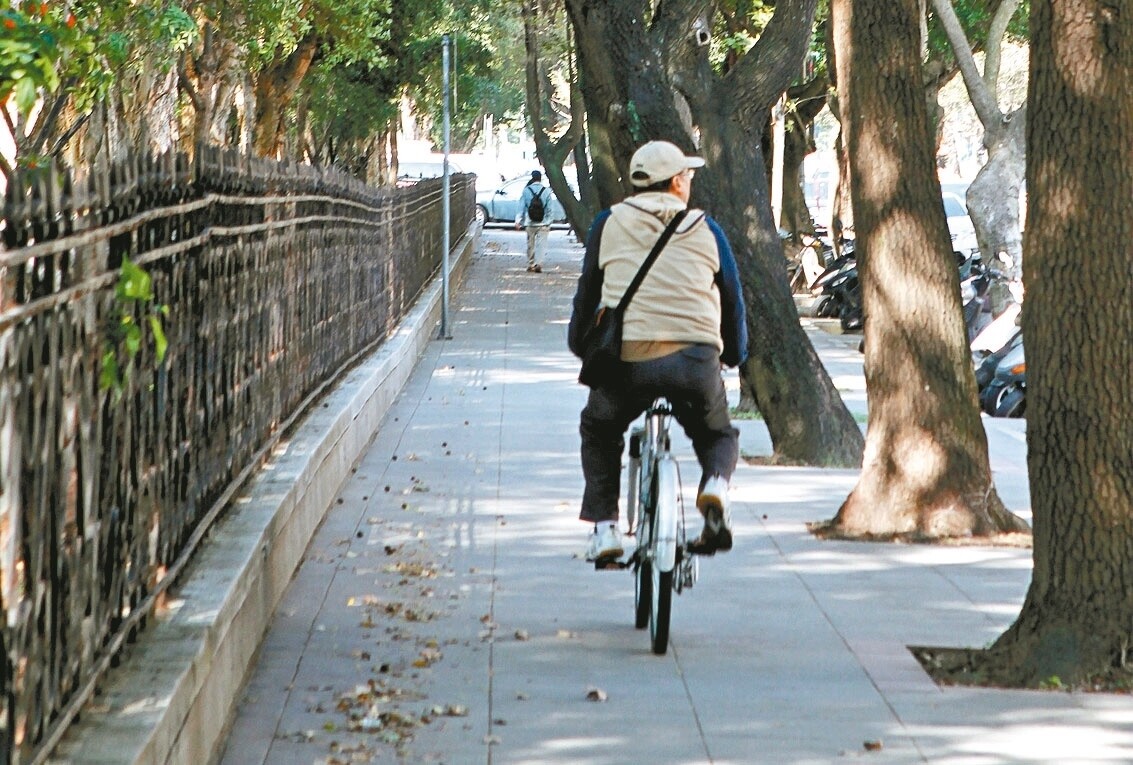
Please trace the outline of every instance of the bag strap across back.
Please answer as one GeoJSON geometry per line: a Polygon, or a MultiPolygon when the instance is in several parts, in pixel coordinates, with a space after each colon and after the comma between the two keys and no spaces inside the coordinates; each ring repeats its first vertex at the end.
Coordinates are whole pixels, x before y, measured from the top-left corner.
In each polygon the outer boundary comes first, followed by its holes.
{"type": "Polygon", "coordinates": [[[657,242],[636,273],[615,309],[618,314],[624,314],[629,303],[663,248],[665,247],[679,225],[684,219],[688,213],[687,209],[678,212],[670,222],[660,236],[657,242]]]}

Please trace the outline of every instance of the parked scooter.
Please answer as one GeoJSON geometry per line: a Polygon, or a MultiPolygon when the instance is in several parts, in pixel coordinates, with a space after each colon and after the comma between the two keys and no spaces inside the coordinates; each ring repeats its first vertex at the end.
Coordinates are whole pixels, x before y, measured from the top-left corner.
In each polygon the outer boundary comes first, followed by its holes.
{"type": "Polygon", "coordinates": [[[974,338],[971,347],[976,380],[979,391],[981,409],[992,416],[1007,417],[1022,417],[1025,411],[1026,371],[1022,331],[1018,323],[1021,307],[1018,303],[1013,303],[974,338]]]}
{"type": "Polygon", "coordinates": [[[1022,308],[1017,304],[1012,304],[998,317],[981,330],[971,342],[970,346],[977,385],[982,401],[985,390],[995,377],[996,369],[1007,354],[1022,343],[1022,333],[1017,321],[1022,308]]]}
{"type": "Polygon", "coordinates": [[[1026,367],[1024,349],[1020,334],[1019,341],[1002,359],[996,368],[993,379],[986,387],[981,397],[981,406],[985,412],[997,417],[1024,417],[1026,406],[1026,367]]]}
{"type": "MultiPolygon", "coordinates": [[[[844,254],[833,260],[830,264],[818,277],[811,286],[812,293],[821,296],[815,308],[815,316],[822,318],[832,318],[841,314],[843,307],[852,296],[847,295],[847,290],[858,289],[856,258],[852,247],[844,249],[844,254]]],[[[860,307],[860,296],[857,302],[860,307]]]]}

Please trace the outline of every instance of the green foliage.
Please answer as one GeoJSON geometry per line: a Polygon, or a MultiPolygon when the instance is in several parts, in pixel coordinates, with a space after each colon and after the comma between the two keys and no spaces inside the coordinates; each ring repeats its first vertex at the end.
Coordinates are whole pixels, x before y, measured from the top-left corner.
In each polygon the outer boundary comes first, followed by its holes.
{"type": "Polygon", "coordinates": [[[76,24],[75,16],[69,12],[65,15],[62,7],[54,8],[45,3],[36,3],[17,8],[12,8],[0,13],[0,24],[4,28],[0,39],[0,103],[7,103],[12,97],[19,112],[26,117],[34,107],[41,91],[53,92],[60,87],[60,73],[57,63],[77,36],[73,31],[76,24]]]}
{"type": "Polygon", "coordinates": [[[115,289],[119,310],[118,316],[110,330],[110,335],[104,347],[100,384],[101,389],[113,389],[117,397],[121,395],[132,373],[136,356],[141,352],[145,341],[143,325],[148,327],[153,345],[155,362],[159,366],[164,360],[169,346],[161,317],[169,315],[168,306],[155,303],[152,288],[152,280],[148,273],[127,258],[123,258],[118,282],[115,289]]]}
{"type": "MultiPolygon", "coordinates": [[[[34,115],[36,103],[68,98],[75,113],[86,114],[107,94],[119,73],[138,68],[142,59],[167,72],[176,62],[177,56],[196,38],[197,25],[184,9],[154,0],[79,0],[73,3],[24,3],[0,13],[4,34],[0,36],[0,105],[14,99],[20,119],[36,125],[36,135],[48,136],[54,125],[34,123],[45,114],[34,115]]],[[[18,164],[28,168],[40,164],[39,147],[24,139],[32,130],[17,131],[18,164]]]]}
{"type": "MultiPolygon", "coordinates": [[[[950,0],[967,37],[975,49],[980,48],[987,37],[991,20],[1000,0],[950,0]]],[[[936,14],[930,2],[929,7],[928,47],[931,57],[950,62],[955,60],[947,37],[936,18],[936,14]]],[[[1016,10],[1008,27],[1006,38],[1011,41],[1025,43],[1028,37],[1029,0],[1023,0],[1016,10]]]]}

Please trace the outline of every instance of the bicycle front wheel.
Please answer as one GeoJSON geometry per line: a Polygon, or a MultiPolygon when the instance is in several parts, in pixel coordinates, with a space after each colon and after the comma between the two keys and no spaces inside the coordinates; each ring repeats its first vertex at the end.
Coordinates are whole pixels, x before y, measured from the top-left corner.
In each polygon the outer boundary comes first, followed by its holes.
{"type": "Polygon", "coordinates": [[[653,567],[647,558],[639,562],[635,575],[635,628],[644,629],[650,622],[652,607],[653,579],[652,575],[653,567]]]}
{"type": "Polygon", "coordinates": [[[652,652],[657,655],[664,655],[667,651],[669,633],[673,586],[672,587],[673,571],[661,572],[656,565],[649,565],[650,579],[650,616],[649,620],[652,652]]]}

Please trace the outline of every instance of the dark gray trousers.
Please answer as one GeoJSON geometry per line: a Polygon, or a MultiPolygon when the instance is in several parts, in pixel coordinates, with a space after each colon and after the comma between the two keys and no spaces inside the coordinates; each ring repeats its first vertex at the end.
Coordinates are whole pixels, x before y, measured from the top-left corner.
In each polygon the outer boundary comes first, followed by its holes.
{"type": "Polygon", "coordinates": [[[658,396],[665,396],[672,404],[674,416],[691,440],[702,471],[700,486],[714,473],[730,479],[738,460],[738,431],[731,424],[724,385],[720,372],[719,351],[713,346],[696,345],[658,359],[628,364],[628,384],[622,389],[592,389],[580,417],[581,459],[585,485],[580,519],[593,522],[617,519],[622,457],[627,429],[658,396]]]}

